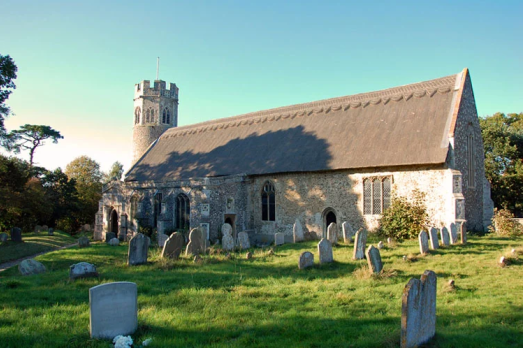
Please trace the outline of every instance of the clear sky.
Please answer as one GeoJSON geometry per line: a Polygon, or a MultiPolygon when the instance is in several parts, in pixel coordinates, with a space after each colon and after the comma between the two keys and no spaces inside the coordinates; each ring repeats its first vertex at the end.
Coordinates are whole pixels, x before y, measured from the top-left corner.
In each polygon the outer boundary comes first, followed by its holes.
{"type": "Polygon", "coordinates": [[[470,69],[479,116],[485,116],[498,112],[523,112],[523,1],[281,1],[210,1],[52,1],[0,0],[0,54],[12,56],[19,69],[16,89],[8,101],[14,113],[5,124],[10,131],[24,124],[46,124],[60,131],[65,138],[56,145],[49,144],[37,150],[35,157],[36,164],[52,169],[65,166],[77,156],[87,155],[99,162],[105,171],[118,159],[128,169],[131,162],[134,85],[142,80],[155,80],[156,56],[160,56],[160,79],[176,83],[180,90],[179,126],[275,107],[382,89],[454,74],[466,67],[470,69]]]}

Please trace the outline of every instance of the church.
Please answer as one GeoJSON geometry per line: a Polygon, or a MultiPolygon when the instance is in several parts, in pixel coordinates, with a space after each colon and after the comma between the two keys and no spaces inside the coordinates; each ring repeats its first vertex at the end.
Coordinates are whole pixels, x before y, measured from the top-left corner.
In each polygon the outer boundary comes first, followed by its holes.
{"type": "Polygon", "coordinates": [[[390,205],[393,194],[410,198],[418,192],[423,193],[431,223],[435,227],[447,226],[454,222],[465,222],[467,229],[483,231],[488,225],[493,213],[490,186],[485,177],[483,144],[469,70],[465,69],[456,74],[427,81],[376,91],[293,105],[178,127],[178,87],[160,80],[136,84],[134,89],[133,164],[123,181],[113,181],[104,186],[95,225],[95,237],[102,238],[106,232],[114,232],[122,239],[127,239],[144,228],[156,229],[158,233],[186,232],[198,226],[206,230],[210,243],[221,239],[220,227],[226,222],[232,225],[234,234],[247,231],[252,242],[271,242],[277,232],[283,233],[288,241],[292,240],[293,223],[299,220],[309,238],[322,238],[330,222],[341,223],[348,221],[354,230],[362,228],[372,231],[378,227],[381,214],[390,205]]]}

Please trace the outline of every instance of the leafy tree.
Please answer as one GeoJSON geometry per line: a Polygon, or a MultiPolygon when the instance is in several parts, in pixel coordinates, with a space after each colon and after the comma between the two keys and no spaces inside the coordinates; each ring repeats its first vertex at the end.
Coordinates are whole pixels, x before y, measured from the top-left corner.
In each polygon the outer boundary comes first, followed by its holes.
{"type": "Polygon", "coordinates": [[[52,212],[47,224],[50,226],[56,226],[58,221],[69,218],[76,222],[79,210],[80,212],[78,194],[76,187],[76,179],[69,179],[67,175],[59,168],[54,171],[46,171],[41,180],[45,191],[45,197],[48,202],[52,202],[52,212]]]}
{"type": "Polygon", "coordinates": [[[63,139],[63,137],[60,133],[49,126],[43,125],[34,125],[26,124],[21,126],[19,130],[15,130],[10,133],[10,137],[14,144],[12,145],[15,150],[19,152],[21,148],[29,150],[30,156],[30,164],[33,165],[34,155],[36,148],[44,145],[45,140],[50,139],[55,143],[57,143],[59,139],[63,139]]]}
{"type": "Polygon", "coordinates": [[[24,188],[29,178],[28,166],[22,161],[16,158],[10,158],[0,155],[0,230],[6,230],[14,226],[20,221],[22,214],[24,188]]]}
{"type": "Polygon", "coordinates": [[[115,162],[114,162],[109,172],[105,173],[104,176],[103,183],[107,183],[111,181],[112,180],[121,180],[124,172],[123,166],[124,165],[117,161],[115,162]]]}
{"type": "Polygon", "coordinates": [[[485,166],[486,176],[491,184],[492,193],[492,197],[497,208],[504,208],[519,216],[523,215],[523,193],[521,189],[523,186],[523,113],[517,114],[515,113],[511,114],[495,113],[497,114],[480,119],[485,152],[485,166]]]}
{"type": "Polygon", "coordinates": [[[10,108],[5,103],[16,86],[13,81],[17,76],[17,67],[14,62],[12,58],[8,55],[4,56],[0,54],[0,145],[6,146],[7,136],[4,123],[5,118],[11,114],[10,108]]]}

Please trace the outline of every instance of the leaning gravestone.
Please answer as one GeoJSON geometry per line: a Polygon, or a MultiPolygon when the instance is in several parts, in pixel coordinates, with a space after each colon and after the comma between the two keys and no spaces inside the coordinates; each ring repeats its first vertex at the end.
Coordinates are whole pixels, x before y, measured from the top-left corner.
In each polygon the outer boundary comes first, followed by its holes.
{"type": "Polygon", "coordinates": [[[41,263],[37,261],[32,259],[28,259],[21,262],[18,267],[20,273],[24,276],[33,275],[43,273],[47,272],[45,266],[41,263]]]}
{"type": "Polygon", "coordinates": [[[113,238],[107,243],[111,246],[118,246],[120,242],[118,238],[113,238]]]}
{"type": "Polygon", "coordinates": [[[21,229],[17,227],[13,227],[10,232],[11,236],[11,241],[16,242],[22,242],[22,233],[21,229]]]}
{"type": "Polygon", "coordinates": [[[293,239],[294,243],[304,241],[304,235],[302,226],[298,219],[296,219],[294,224],[293,227],[293,239]]]}
{"type": "Polygon", "coordinates": [[[175,232],[168,238],[163,247],[161,257],[164,258],[178,259],[183,249],[184,243],[184,238],[182,234],[178,232],[175,232]]]}
{"type": "Polygon", "coordinates": [[[343,222],[342,227],[343,235],[345,244],[346,243],[351,243],[354,235],[354,231],[351,226],[349,222],[343,222]]]}
{"type": "Polygon", "coordinates": [[[438,235],[438,231],[436,228],[432,227],[429,231],[430,243],[430,248],[434,250],[439,248],[438,235]]]}
{"type": "Polygon", "coordinates": [[[80,237],[78,240],[78,244],[79,248],[83,248],[88,247],[90,246],[90,242],[88,238],[84,236],[85,237],[80,237]]]}
{"type": "Polygon", "coordinates": [[[98,277],[98,273],[95,265],[85,262],[79,262],[81,263],[74,264],[70,266],[69,277],[72,280],[80,279],[81,278],[98,277]]]}
{"type": "Polygon", "coordinates": [[[450,236],[447,228],[446,227],[442,227],[441,230],[440,235],[441,233],[441,239],[442,245],[449,246],[450,244],[450,236]]]}
{"type": "Polygon", "coordinates": [[[462,222],[460,225],[460,231],[461,243],[463,244],[467,244],[467,233],[465,226],[465,222],[462,222]]]}
{"type": "Polygon", "coordinates": [[[333,256],[332,245],[330,241],[328,239],[322,238],[318,244],[318,248],[319,260],[320,264],[333,262],[333,256]]]}
{"type": "Polygon", "coordinates": [[[416,347],[429,341],[435,335],[436,327],[436,291],[437,279],[436,274],[432,271],[426,270],[420,280],[413,278],[409,280],[403,292],[402,299],[401,338],[401,348],[405,348],[416,347]]]}
{"type": "Polygon", "coordinates": [[[115,233],[113,232],[109,232],[105,234],[105,242],[107,243],[112,239],[117,237],[115,233]]]}
{"type": "Polygon", "coordinates": [[[195,228],[193,229],[192,229],[189,235],[189,243],[187,244],[186,251],[186,255],[190,255],[190,254],[195,256],[202,252],[202,248],[201,250],[202,244],[202,233],[201,233],[199,228],[195,228]]]}
{"type": "Polygon", "coordinates": [[[149,243],[150,243],[150,239],[143,234],[139,233],[132,238],[129,243],[128,256],[128,265],[138,265],[147,263],[149,243]]]}
{"type": "Polygon", "coordinates": [[[48,236],[54,236],[54,229],[53,228],[49,228],[48,231],[48,236]]]}
{"type": "Polygon", "coordinates": [[[338,240],[338,233],[337,224],[335,223],[330,223],[327,229],[327,238],[331,243],[333,245],[337,244],[338,240]]]}
{"type": "Polygon", "coordinates": [[[168,240],[169,236],[165,234],[161,233],[158,233],[158,246],[162,248],[164,247],[166,241],[168,240]]]}
{"type": "Polygon", "coordinates": [[[285,243],[284,238],[284,234],[282,233],[275,233],[275,246],[282,245],[285,243]]]}
{"type": "Polygon", "coordinates": [[[355,239],[354,248],[353,259],[357,260],[358,259],[363,259],[365,256],[365,252],[367,237],[367,232],[365,229],[361,229],[356,232],[355,239]]]}
{"type": "Polygon", "coordinates": [[[428,235],[426,231],[422,230],[419,235],[419,242],[420,252],[421,254],[425,254],[428,252],[429,248],[429,246],[428,235]]]}
{"type": "Polygon", "coordinates": [[[232,227],[230,224],[226,223],[224,224],[223,224],[221,229],[222,235],[222,246],[223,250],[228,251],[229,251],[233,250],[235,245],[234,240],[232,236],[232,227]]]}
{"type": "Polygon", "coordinates": [[[7,233],[0,233],[0,242],[2,242],[2,243],[7,241],[8,240],[8,236],[7,233]]]}
{"type": "Polygon", "coordinates": [[[238,233],[238,240],[240,247],[242,250],[247,249],[251,247],[250,245],[249,236],[247,232],[242,232],[238,233]]]}
{"type": "Polygon", "coordinates": [[[380,253],[378,249],[371,245],[366,251],[366,255],[369,268],[373,273],[380,273],[383,268],[383,266],[380,253]]]}
{"type": "Polygon", "coordinates": [[[450,243],[452,244],[456,244],[458,241],[458,235],[457,226],[455,223],[451,223],[450,226],[450,243]]]}
{"type": "Polygon", "coordinates": [[[129,335],[136,331],[138,322],[137,317],[138,306],[137,305],[137,284],[130,282],[114,282],[96,286],[89,289],[90,325],[90,332],[91,338],[108,339],[112,339],[116,336],[121,335],[129,335]]]}
{"type": "Polygon", "coordinates": [[[301,253],[299,259],[299,263],[298,265],[299,269],[304,269],[310,267],[314,265],[314,256],[311,252],[307,251],[301,253]]]}

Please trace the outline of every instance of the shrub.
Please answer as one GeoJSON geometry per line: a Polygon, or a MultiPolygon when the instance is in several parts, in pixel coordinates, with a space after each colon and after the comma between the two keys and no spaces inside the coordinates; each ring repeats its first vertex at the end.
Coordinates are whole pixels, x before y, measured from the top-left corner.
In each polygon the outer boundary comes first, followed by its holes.
{"type": "Polygon", "coordinates": [[[400,241],[404,239],[409,239],[416,238],[421,230],[427,226],[429,221],[424,202],[425,198],[425,194],[416,189],[412,195],[411,199],[393,194],[390,207],[384,211],[380,220],[380,225],[378,233],[386,237],[390,237],[400,241]]]}
{"type": "Polygon", "coordinates": [[[495,209],[494,215],[492,219],[492,224],[493,225],[489,226],[489,231],[501,236],[517,236],[523,234],[523,228],[518,222],[514,221],[514,216],[509,210],[505,209],[495,209]]]}

